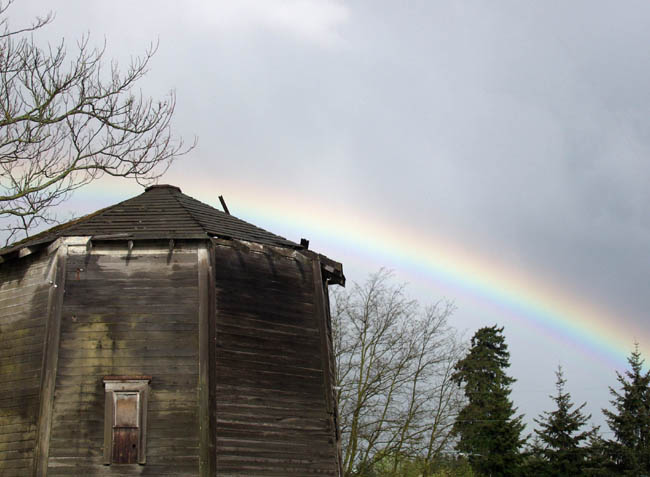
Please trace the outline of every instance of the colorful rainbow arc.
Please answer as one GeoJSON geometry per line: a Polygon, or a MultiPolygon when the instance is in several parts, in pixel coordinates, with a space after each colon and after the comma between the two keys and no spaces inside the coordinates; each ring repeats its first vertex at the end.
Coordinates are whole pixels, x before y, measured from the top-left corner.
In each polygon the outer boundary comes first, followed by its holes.
{"type": "MultiPolygon", "coordinates": [[[[596,308],[525,273],[483,256],[477,256],[441,239],[423,239],[413,230],[400,229],[398,238],[394,228],[367,217],[360,218],[330,210],[318,204],[298,202],[294,198],[278,196],[261,190],[241,187],[233,190],[245,190],[239,197],[229,197],[234,215],[280,234],[286,230],[312,234],[321,241],[350,249],[367,257],[373,257],[378,266],[388,264],[394,268],[400,267],[467,294],[474,295],[492,304],[506,309],[531,326],[539,327],[558,338],[571,341],[583,348],[587,353],[596,355],[619,366],[625,362],[635,339],[643,343],[638,334],[624,325],[626,321],[596,308]]],[[[191,196],[220,208],[215,201],[217,194],[212,184],[194,179],[184,187],[183,181],[172,181],[191,196]]],[[[134,187],[112,187],[108,189],[100,186],[89,189],[83,194],[115,196],[123,191],[133,195],[134,187]]],[[[122,201],[127,195],[115,198],[122,201]]]]}
{"type": "Polygon", "coordinates": [[[509,268],[498,262],[474,255],[458,247],[438,239],[423,240],[414,233],[405,233],[401,228],[399,237],[395,237],[395,229],[376,222],[370,224],[332,214],[312,206],[297,209],[295,204],[271,204],[267,201],[253,202],[246,201],[238,204],[239,209],[254,222],[263,223],[270,220],[286,229],[296,229],[296,223],[300,224],[301,231],[308,231],[321,239],[346,246],[366,255],[374,257],[378,267],[390,261],[392,267],[406,268],[439,283],[477,297],[500,308],[508,310],[519,319],[563,340],[572,342],[582,347],[584,351],[619,366],[624,363],[633,345],[635,333],[625,327],[625,320],[615,319],[613,315],[594,308],[574,297],[541,282],[519,270],[509,268]],[[277,217],[273,210],[291,211],[289,216],[277,217]]]}

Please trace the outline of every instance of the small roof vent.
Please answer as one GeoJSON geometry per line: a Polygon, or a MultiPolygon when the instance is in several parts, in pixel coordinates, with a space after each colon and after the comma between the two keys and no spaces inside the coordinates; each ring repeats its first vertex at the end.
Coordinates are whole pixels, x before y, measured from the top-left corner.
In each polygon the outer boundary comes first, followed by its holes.
{"type": "Polygon", "coordinates": [[[179,192],[182,192],[180,188],[176,186],[169,184],[159,184],[157,185],[152,185],[145,188],[145,192],[155,189],[173,189],[179,192]]]}

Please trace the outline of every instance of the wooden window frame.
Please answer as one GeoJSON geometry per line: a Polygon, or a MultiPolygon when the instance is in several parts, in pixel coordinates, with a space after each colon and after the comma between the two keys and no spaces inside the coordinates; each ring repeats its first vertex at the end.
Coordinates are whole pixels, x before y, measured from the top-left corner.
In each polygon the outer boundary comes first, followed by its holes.
{"type": "Polygon", "coordinates": [[[144,465],[146,463],[147,412],[149,389],[149,384],[151,380],[151,376],[105,376],[103,380],[105,395],[104,436],[104,465],[109,465],[116,464],[113,460],[113,430],[115,406],[115,392],[133,392],[138,393],[138,416],[139,432],[138,441],[137,464],[144,465]]]}

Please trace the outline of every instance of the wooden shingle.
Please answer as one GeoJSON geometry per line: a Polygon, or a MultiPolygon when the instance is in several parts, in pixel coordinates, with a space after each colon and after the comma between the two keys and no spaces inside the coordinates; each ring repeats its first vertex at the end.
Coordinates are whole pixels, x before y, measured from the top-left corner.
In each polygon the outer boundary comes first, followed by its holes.
{"type": "Polygon", "coordinates": [[[300,245],[219,210],[182,193],[181,189],[172,185],[155,185],[147,188],[142,194],[89,215],[55,227],[9,247],[0,250],[0,255],[8,254],[18,249],[55,240],[60,237],[77,236],[86,236],[99,239],[198,239],[214,237],[229,239],[235,239],[269,245],[301,249],[300,245]]]}

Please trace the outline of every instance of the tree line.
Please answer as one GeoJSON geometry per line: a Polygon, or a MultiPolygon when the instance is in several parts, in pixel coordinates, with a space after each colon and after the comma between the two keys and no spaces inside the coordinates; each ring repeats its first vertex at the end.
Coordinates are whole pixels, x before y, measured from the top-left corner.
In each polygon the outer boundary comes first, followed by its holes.
{"type": "Polygon", "coordinates": [[[592,416],[584,412],[586,403],[576,405],[572,399],[561,366],[556,371],[556,391],[551,397],[550,409],[534,419],[537,428],[530,434],[524,434],[525,425],[510,396],[515,378],[509,375],[510,357],[502,328],[496,325],[478,329],[468,344],[447,321],[455,308],[445,301],[423,309],[407,296],[404,286],[393,284],[390,272],[381,269],[362,284],[334,293],[332,315],[337,367],[337,390],[342,440],[342,462],[345,477],[521,476],[650,476],[650,372],[644,370],[644,361],[637,345],[628,358],[629,370],[617,374],[618,389],[611,388],[611,409],[602,409],[613,438],[605,439],[598,428],[588,424],[592,416]]]}

